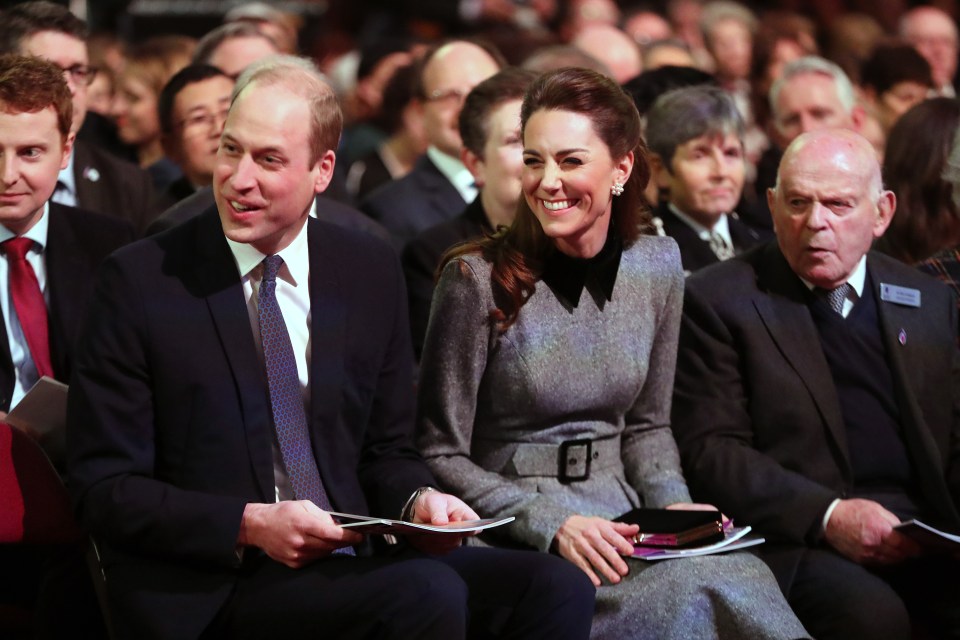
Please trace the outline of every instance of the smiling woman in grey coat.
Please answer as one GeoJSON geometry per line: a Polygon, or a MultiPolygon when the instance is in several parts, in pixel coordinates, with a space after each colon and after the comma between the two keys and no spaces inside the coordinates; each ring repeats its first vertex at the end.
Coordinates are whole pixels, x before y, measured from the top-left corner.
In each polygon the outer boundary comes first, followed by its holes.
{"type": "Polygon", "coordinates": [[[419,445],[443,486],[471,503],[483,517],[517,516],[492,542],[556,553],[578,565],[598,586],[594,638],[744,638],[779,639],[807,637],[764,563],[751,555],[741,553],[650,563],[626,559],[638,527],[614,521],[617,516],[637,506],[692,508],[668,421],[683,287],[677,244],[670,239],[645,234],[647,219],[641,195],[649,175],[637,112],[629,98],[609,78],[583,69],[567,69],[543,75],[526,94],[521,114],[524,149],[523,194],[514,226],[489,238],[460,247],[447,256],[435,296],[421,364],[419,445]]]}

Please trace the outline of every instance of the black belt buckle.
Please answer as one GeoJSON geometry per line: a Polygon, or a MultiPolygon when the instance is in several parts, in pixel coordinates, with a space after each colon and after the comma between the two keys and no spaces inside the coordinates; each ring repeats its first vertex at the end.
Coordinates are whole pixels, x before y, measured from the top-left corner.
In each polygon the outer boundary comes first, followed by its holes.
{"type": "Polygon", "coordinates": [[[560,442],[558,472],[558,480],[564,483],[582,481],[588,479],[590,474],[590,466],[592,458],[592,439],[577,439],[560,442]],[[579,473],[575,472],[571,473],[571,467],[575,470],[583,469],[579,473]]]}

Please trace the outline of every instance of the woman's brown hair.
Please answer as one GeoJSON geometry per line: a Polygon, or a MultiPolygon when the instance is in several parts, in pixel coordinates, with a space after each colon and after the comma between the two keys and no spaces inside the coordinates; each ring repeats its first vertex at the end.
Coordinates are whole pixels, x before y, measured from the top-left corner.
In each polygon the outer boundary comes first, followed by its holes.
{"type": "MultiPolygon", "coordinates": [[[[591,119],[595,133],[607,146],[613,159],[617,161],[633,151],[635,163],[622,195],[613,199],[610,224],[627,248],[642,234],[650,230],[649,208],[643,193],[649,178],[646,148],[641,136],[640,118],[632,99],[610,78],[594,71],[582,68],[563,68],[543,75],[535,81],[525,95],[521,110],[521,130],[522,134],[531,116],[541,110],[565,111],[585,115],[591,119]]],[[[438,274],[448,262],[466,254],[479,253],[492,264],[491,278],[496,309],[490,314],[502,333],[514,323],[522,306],[533,292],[541,274],[544,261],[555,248],[522,196],[518,203],[515,220],[509,228],[501,227],[493,235],[454,247],[443,257],[438,274]]]]}

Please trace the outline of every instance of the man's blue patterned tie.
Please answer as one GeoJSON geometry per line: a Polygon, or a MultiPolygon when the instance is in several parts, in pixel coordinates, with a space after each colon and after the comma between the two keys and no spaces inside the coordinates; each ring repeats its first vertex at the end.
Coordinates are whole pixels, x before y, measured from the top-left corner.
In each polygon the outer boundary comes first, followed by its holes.
{"type": "MultiPolygon", "coordinates": [[[[294,492],[295,498],[309,500],[325,511],[331,511],[332,507],[322,483],[312,451],[303,399],[294,355],[289,336],[275,293],[277,275],[284,261],[278,255],[270,255],[263,260],[264,270],[259,290],[258,305],[259,326],[268,382],[272,414],[283,461],[294,492]]],[[[342,554],[353,554],[349,546],[336,551],[342,554]]]]}

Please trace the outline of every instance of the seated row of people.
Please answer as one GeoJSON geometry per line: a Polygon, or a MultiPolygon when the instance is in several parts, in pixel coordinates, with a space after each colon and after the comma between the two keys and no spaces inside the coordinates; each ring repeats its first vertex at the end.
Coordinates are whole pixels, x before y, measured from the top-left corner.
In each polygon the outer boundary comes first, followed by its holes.
{"type": "MultiPolygon", "coordinates": [[[[101,540],[111,600],[122,633],[132,637],[261,637],[268,633],[379,633],[390,619],[393,637],[586,637],[592,621],[595,637],[906,637],[912,617],[946,634],[957,606],[952,563],[930,557],[891,526],[909,517],[957,527],[952,388],[917,381],[952,378],[957,308],[946,290],[901,265],[865,254],[889,223],[895,204],[868,144],[856,134],[831,131],[801,135],[788,149],[770,202],[778,239],[687,280],[672,241],[655,238],[641,202],[649,173],[639,116],[628,95],[603,75],[579,69],[547,73],[526,86],[516,140],[522,142],[518,216],[512,225],[447,255],[423,349],[417,437],[429,471],[414,448],[408,325],[400,271],[387,244],[309,217],[332,177],[341,123],[336,99],[313,69],[296,60],[268,60],[243,73],[225,123],[213,177],[212,204],[175,229],[115,253],[102,268],[81,337],[69,341],[72,376],[67,475],[84,524],[101,540]],[[637,529],[615,518],[636,505],[699,508],[690,499],[705,499],[769,537],[759,556],[736,554],[663,564],[626,564],[637,529]],[[505,514],[518,516],[498,541],[556,553],[570,562],[527,552],[457,549],[460,539],[413,539],[399,550],[378,551],[330,518],[330,510],[392,515],[433,523],[505,514]],[[590,455],[589,467],[571,453],[574,445],[590,455]],[[882,617],[868,603],[884,602],[882,617]]],[[[40,235],[57,218],[46,205],[71,146],[68,86],[57,68],[30,58],[9,57],[10,77],[43,79],[48,91],[16,89],[10,94],[39,100],[39,107],[2,99],[13,154],[6,154],[2,224],[37,254],[32,299],[60,288],[43,277],[58,256],[40,235]],[[24,149],[41,159],[43,180],[34,184],[24,149]],[[24,130],[47,139],[16,140],[24,130]]],[[[482,176],[481,192],[498,197],[490,140],[520,150],[507,127],[462,157],[482,176]]],[[[663,182],[678,174],[676,149],[697,138],[730,132],[707,127],[658,151],[663,182]]],[[[22,321],[24,367],[45,368],[33,321],[22,321]]],[[[12,308],[4,317],[21,318],[12,259],[8,257],[12,308]]]]}

